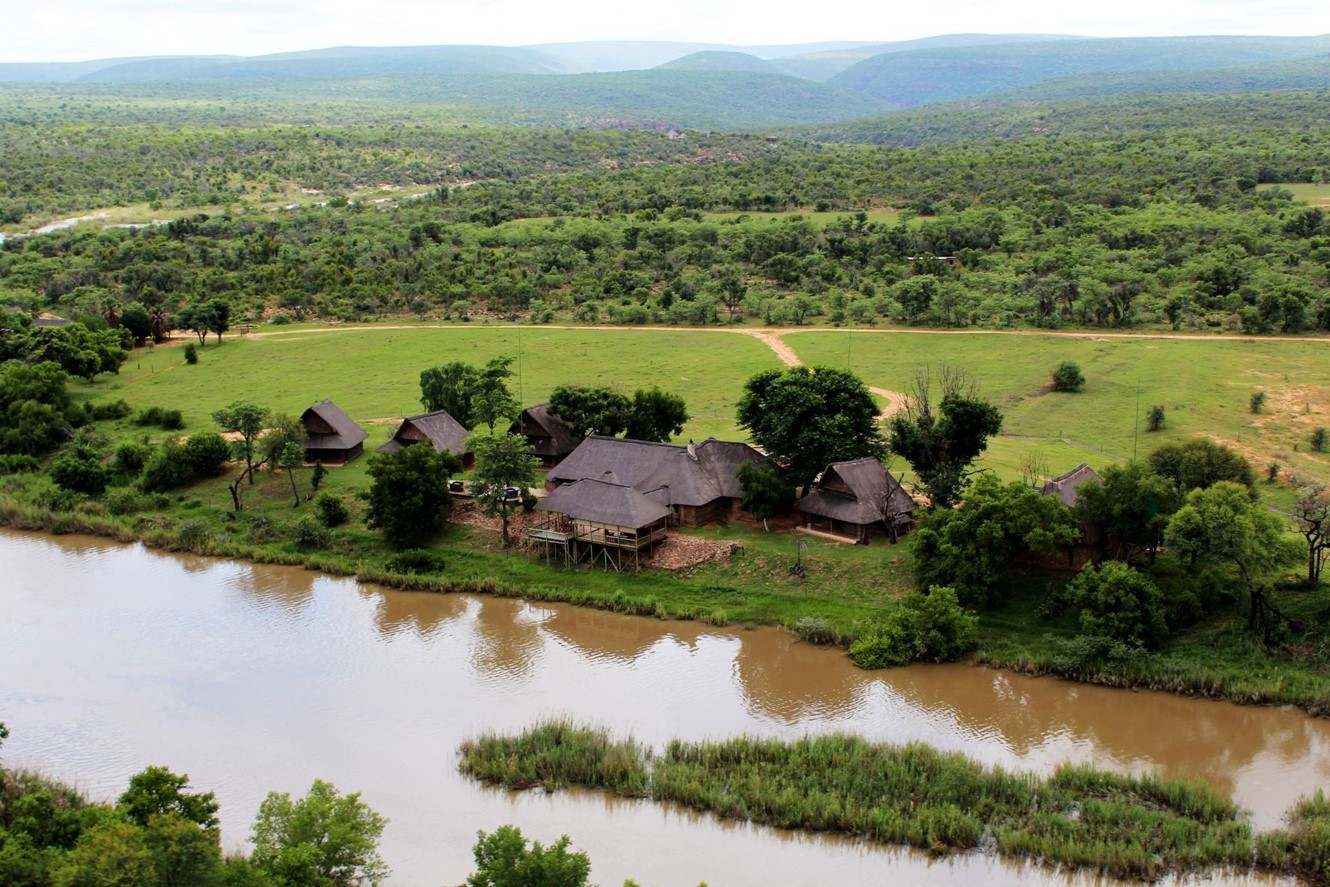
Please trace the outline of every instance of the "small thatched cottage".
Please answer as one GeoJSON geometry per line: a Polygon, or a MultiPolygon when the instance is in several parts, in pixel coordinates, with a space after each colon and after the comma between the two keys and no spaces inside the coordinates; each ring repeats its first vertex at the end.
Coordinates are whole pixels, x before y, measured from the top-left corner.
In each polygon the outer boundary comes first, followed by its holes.
{"type": "Polygon", "coordinates": [[[392,453],[404,447],[428,441],[437,452],[450,452],[462,461],[463,471],[474,468],[474,454],[465,447],[470,432],[443,409],[433,412],[405,417],[391,439],[376,450],[381,453],[392,453]]]}
{"type": "Polygon", "coordinates": [[[305,461],[348,462],[357,457],[363,452],[363,443],[369,435],[358,426],[338,407],[331,400],[325,399],[305,410],[300,419],[307,435],[305,443],[305,461]]]}
{"type": "Polygon", "coordinates": [[[743,464],[764,464],[767,458],[746,443],[720,441],[713,438],[685,446],[593,435],[585,439],[572,454],[546,474],[546,488],[550,490],[587,478],[601,478],[609,471],[622,483],[650,496],[657,497],[672,509],[678,524],[694,526],[728,518],[738,511],[742,493],[736,473],[743,464]]]}
{"type": "Polygon", "coordinates": [[[1069,508],[1075,506],[1078,493],[1078,488],[1087,483],[1102,485],[1102,478],[1085,463],[1081,463],[1071,470],[1048,481],[1040,490],[1040,495],[1051,496],[1057,496],[1061,502],[1069,508]]]}
{"type": "Polygon", "coordinates": [[[896,480],[876,458],[863,458],[855,460],[833,463],[825,468],[815,490],[795,504],[795,509],[805,515],[805,525],[811,528],[849,537],[859,544],[866,544],[874,529],[890,534],[893,541],[912,524],[915,502],[896,480]]]}
{"type": "Polygon", "coordinates": [[[556,466],[577,448],[583,438],[574,433],[562,419],[548,410],[550,405],[546,402],[524,409],[510,428],[510,433],[519,433],[525,436],[532,451],[541,461],[541,468],[551,468],[556,466]]]}

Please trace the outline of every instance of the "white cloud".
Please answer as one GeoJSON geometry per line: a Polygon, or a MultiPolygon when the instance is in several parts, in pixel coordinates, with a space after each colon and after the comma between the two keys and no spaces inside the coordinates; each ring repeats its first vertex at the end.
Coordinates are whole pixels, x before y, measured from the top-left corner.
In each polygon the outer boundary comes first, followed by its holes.
{"type": "Polygon", "coordinates": [[[929,4],[885,0],[846,0],[830,8],[792,0],[679,0],[667,5],[626,3],[616,0],[363,0],[37,0],[6,14],[0,61],[49,61],[137,55],[188,54],[257,54],[340,45],[407,45],[469,43],[510,45],[602,39],[652,39],[744,45],[799,43],[826,40],[900,40],[946,33],[1052,33],[1106,36],[1212,34],[1312,35],[1330,33],[1330,3],[1293,0],[1275,3],[1133,0],[1097,5],[1075,5],[1047,0],[1016,0],[1000,5],[987,0],[938,0],[929,4]]]}

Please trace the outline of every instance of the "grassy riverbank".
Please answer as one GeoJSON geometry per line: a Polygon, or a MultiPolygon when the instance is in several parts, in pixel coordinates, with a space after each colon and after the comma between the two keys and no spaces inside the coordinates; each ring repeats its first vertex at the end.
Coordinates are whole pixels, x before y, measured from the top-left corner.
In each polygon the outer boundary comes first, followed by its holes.
{"type": "MultiPolygon", "coordinates": [[[[672,802],[725,817],[783,828],[866,836],[882,843],[907,845],[941,854],[982,849],[1010,858],[1092,870],[1115,877],[1154,880],[1170,873],[1189,874],[1216,868],[1248,869],[1253,861],[1253,832],[1231,801],[1203,783],[1149,776],[1132,777],[1066,764],[1047,777],[1010,772],[917,743],[898,745],[873,743],[848,735],[821,736],[792,742],[744,737],[712,742],[671,741],[661,756],[631,740],[615,740],[603,731],[556,721],[540,724],[515,737],[488,734],[463,743],[461,769],[477,779],[514,788],[580,786],[619,795],[672,802]]],[[[1257,865],[1273,871],[1295,870],[1324,882],[1330,860],[1325,842],[1307,838],[1325,823],[1324,797],[1303,803],[1292,831],[1262,835],[1257,865]]]]}

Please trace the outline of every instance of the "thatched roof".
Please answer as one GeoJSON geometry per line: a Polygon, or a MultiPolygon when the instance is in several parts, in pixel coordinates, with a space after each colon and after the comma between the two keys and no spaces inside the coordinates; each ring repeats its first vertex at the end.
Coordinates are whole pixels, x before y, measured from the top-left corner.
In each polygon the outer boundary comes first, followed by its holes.
{"type": "Polygon", "coordinates": [[[366,439],[369,435],[358,426],[338,407],[331,400],[325,399],[305,410],[301,417],[301,421],[308,435],[305,445],[306,449],[317,450],[349,450],[366,439]]]}
{"type": "Polygon", "coordinates": [[[587,478],[558,487],[536,505],[536,509],[565,514],[574,519],[639,530],[672,515],[671,509],[651,499],[629,486],[609,480],[587,478]]]}
{"type": "Polygon", "coordinates": [[[558,415],[549,412],[549,404],[546,402],[524,409],[510,428],[511,432],[520,433],[527,437],[536,456],[559,459],[574,451],[584,439],[576,435],[558,415]]]}
{"type": "Polygon", "coordinates": [[[873,458],[862,459],[833,463],[825,468],[816,490],[795,504],[795,510],[858,525],[869,525],[892,517],[898,525],[909,521],[915,502],[878,460],[873,458]]]}
{"type": "Polygon", "coordinates": [[[1052,496],[1057,496],[1062,503],[1068,507],[1073,507],[1076,501],[1079,487],[1086,483],[1102,484],[1102,478],[1084,462],[1069,471],[1053,478],[1040,489],[1041,495],[1052,496]]]}
{"type": "Polygon", "coordinates": [[[643,492],[658,489],[667,491],[668,503],[673,506],[702,506],[723,497],[740,498],[741,492],[736,475],[740,466],[747,463],[762,464],[766,458],[746,443],[721,441],[711,438],[693,446],[691,455],[687,446],[592,435],[561,463],[547,474],[547,480],[566,482],[599,477],[608,471],[613,472],[620,481],[643,492]]]}
{"type": "Polygon", "coordinates": [[[443,409],[433,412],[406,417],[399,426],[391,440],[378,448],[378,452],[387,453],[421,441],[428,440],[437,453],[447,451],[459,457],[467,453],[466,442],[470,432],[443,409]]]}

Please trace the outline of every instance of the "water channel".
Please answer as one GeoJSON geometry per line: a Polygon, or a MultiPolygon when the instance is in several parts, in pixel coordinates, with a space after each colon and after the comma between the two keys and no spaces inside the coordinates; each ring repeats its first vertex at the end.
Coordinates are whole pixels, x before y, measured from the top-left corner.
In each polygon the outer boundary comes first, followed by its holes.
{"type": "Polygon", "coordinates": [[[0,530],[0,717],[13,732],[2,753],[10,766],[34,765],[109,800],[146,764],[163,763],[219,796],[226,847],[241,847],[259,803],[269,789],[302,794],[316,777],[357,792],[391,820],[381,846],[399,885],[459,884],[469,872],[475,832],[511,822],[546,843],[566,832],[593,860],[592,881],[610,887],[629,877],[650,885],[1090,883],[1076,878],[976,856],[939,860],[908,851],[723,822],[671,808],[577,793],[511,793],[479,786],[457,773],[455,750],[462,739],[487,729],[513,732],[545,716],[566,715],[659,745],[670,737],[722,737],[745,732],[791,737],[840,729],[891,742],[915,739],[1008,767],[1047,771],[1064,760],[1201,777],[1232,793],[1260,829],[1272,828],[1297,796],[1330,783],[1330,722],[1291,711],[1100,688],[967,666],[926,666],[871,673],[858,670],[838,651],[808,645],[777,629],[725,629],[502,599],[396,592],[303,570],[170,555],[85,537],[54,537],[0,530]]]}

